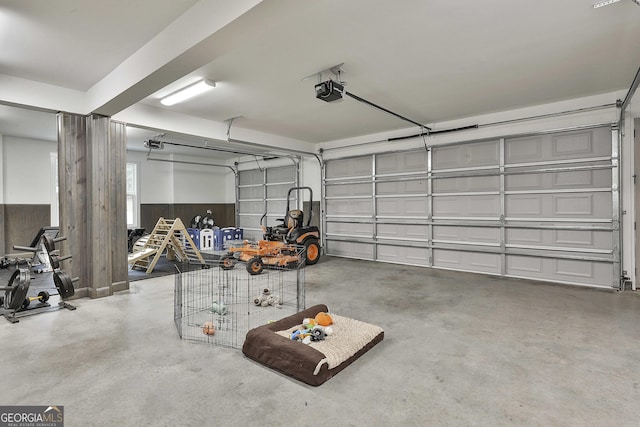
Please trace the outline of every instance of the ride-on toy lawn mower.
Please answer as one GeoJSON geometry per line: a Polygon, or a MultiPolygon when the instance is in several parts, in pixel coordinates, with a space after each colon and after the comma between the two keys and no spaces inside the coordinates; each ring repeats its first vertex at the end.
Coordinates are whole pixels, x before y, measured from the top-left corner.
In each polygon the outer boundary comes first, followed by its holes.
{"type": "Polygon", "coordinates": [[[286,216],[282,219],[277,219],[283,223],[273,227],[269,227],[264,224],[266,213],[262,216],[260,221],[263,232],[263,240],[256,242],[245,241],[242,246],[230,248],[228,252],[220,259],[220,267],[227,270],[234,268],[237,261],[246,262],[246,270],[253,275],[261,274],[265,266],[285,268],[303,262],[307,265],[317,264],[320,256],[319,233],[318,227],[310,225],[313,214],[313,195],[311,187],[291,187],[288,192],[287,197],[286,216]],[[308,190],[310,211],[305,224],[303,211],[296,209],[290,210],[291,193],[300,190],[308,190]]]}

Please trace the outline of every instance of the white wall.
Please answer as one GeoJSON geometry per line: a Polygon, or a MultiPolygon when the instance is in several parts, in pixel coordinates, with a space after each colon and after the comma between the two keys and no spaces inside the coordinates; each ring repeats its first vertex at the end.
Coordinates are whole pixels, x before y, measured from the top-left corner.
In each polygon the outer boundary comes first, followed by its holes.
{"type": "Polygon", "coordinates": [[[51,152],[57,153],[57,142],[21,138],[5,135],[2,139],[2,188],[4,204],[51,204],[51,152]]]}
{"type": "MultiPolygon", "coordinates": [[[[151,162],[146,160],[146,153],[131,151],[127,151],[127,163],[138,163],[139,195],[139,203],[143,204],[162,203],[174,204],[173,185],[173,168],[171,163],[151,162]]],[[[166,156],[156,155],[154,153],[153,157],[160,158],[167,158],[166,156]]]]}
{"type": "Polygon", "coordinates": [[[301,185],[311,187],[314,195],[314,201],[320,201],[321,189],[321,169],[319,161],[314,157],[307,156],[302,159],[301,168],[301,185]]]}
{"type": "Polygon", "coordinates": [[[153,152],[151,158],[175,161],[175,163],[169,162],[160,162],[147,160],[147,152],[127,151],[127,162],[134,162],[138,163],[139,191],[140,204],[177,203],[234,203],[235,186],[234,175],[230,169],[217,167],[177,163],[186,162],[222,164],[224,162],[189,156],[165,155],[153,152]]]}
{"type": "MultiPolygon", "coordinates": [[[[202,166],[200,165],[173,163],[174,183],[173,191],[174,193],[174,203],[225,203],[227,198],[226,175],[235,176],[230,169],[213,166],[202,166]]],[[[202,163],[208,163],[221,164],[217,161],[210,161],[210,159],[182,157],[173,156],[175,160],[202,163]]]]}

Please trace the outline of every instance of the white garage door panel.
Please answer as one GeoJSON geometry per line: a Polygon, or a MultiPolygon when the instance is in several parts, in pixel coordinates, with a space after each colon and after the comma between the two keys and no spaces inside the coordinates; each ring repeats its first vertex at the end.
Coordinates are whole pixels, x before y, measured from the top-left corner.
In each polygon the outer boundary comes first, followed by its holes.
{"type": "Polygon", "coordinates": [[[379,244],[377,247],[377,260],[405,264],[409,264],[423,266],[428,266],[429,252],[427,248],[394,246],[379,244]]]}
{"type": "Polygon", "coordinates": [[[533,246],[541,247],[543,246],[593,250],[602,251],[611,251],[613,244],[612,232],[608,231],[580,230],[563,230],[523,229],[511,228],[506,230],[506,241],[507,245],[533,246]]]}
{"type": "MultiPolygon", "coordinates": [[[[294,182],[290,182],[285,184],[269,185],[266,186],[267,196],[268,199],[272,199],[276,198],[281,199],[286,199],[288,192],[290,188],[295,186],[294,182]]],[[[295,201],[298,193],[294,191],[291,195],[291,202],[292,206],[295,206],[295,201]]]]}
{"type": "MultiPolygon", "coordinates": [[[[295,167],[291,166],[283,167],[267,168],[266,171],[267,183],[292,183],[296,181],[296,171],[295,167]]],[[[290,184],[287,188],[292,186],[290,184]]]]}
{"type": "Polygon", "coordinates": [[[451,178],[435,179],[433,185],[433,191],[436,193],[464,192],[485,191],[499,191],[499,176],[480,176],[478,177],[467,177],[451,178]]]}
{"type": "Polygon", "coordinates": [[[412,180],[410,181],[380,182],[376,183],[376,195],[391,195],[414,194],[427,194],[428,188],[427,180],[412,180]]]}
{"type": "Polygon", "coordinates": [[[610,188],[612,176],[610,169],[602,169],[598,170],[590,170],[536,174],[507,175],[505,179],[506,191],[528,190],[550,190],[573,189],[578,188],[583,189],[610,188]]]}
{"type": "Polygon", "coordinates": [[[326,232],[328,236],[355,236],[367,238],[373,238],[373,225],[365,223],[349,223],[331,222],[327,222],[326,227],[326,232]]]}
{"type": "Polygon", "coordinates": [[[259,227],[259,216],[239,216],[238,226],[243,229],[243,238],[249,240],[259,240],[262,236],[263,233],[259,227]]]}
{"type": "Polygon", "coordinates": [[[445,147],[433,147],[433,170],[436,171],[446,169],[451,169],[499,165],[499,141],[491,141],[445,147]]]}
{"type": "Polygon", "coordinates": [[[258,184],[263,184],[263,180],[264,176],[263,172],[259,170],[248,170],[239,172],[239,186],[247,185],[258,184]]]}
{"type": "Polygon", "coordinates": [[[329,240],[326,243],[328,253],[339,256],[352,257],[360,259],[373,260],[373,244],[356,242],[338,241],[329,240]]]}
{"type": "Polygon", "coordinates": [[[427,154],[426,150],[395,153],[376,155],[376,174],[392,174],[414,172],[421,172],[426,170],[427,166],[427,154]]]}
{"type": "Polygon", "coordinates": [[[494,245],[498,246],[500,243],[500,228],[480,227],[450,226],[443,226],[433,225],[433,238],[434,242],[438,241],[442,242],[457,243],[481,243],[494,245]]]}
{"type": "Polygon", "coordinates": [[[372,201],[369,199],[360,199],[344,200],[339,199],[335,200],[326,200],[327,216],[336,215],[341,215],[360,216],[371,217],[373,214],[372,201]]]}
{"type": "Polygon", "coordinates": [[[535,217],[584,220],[611,219],[612,211],[611,193],[601,193],[571,193],[549,194],[532,194],[510,195],[506,196],[505,209],[507,218],[511,219],[535,217]]]}
{"type": "Polygon", "coordinates": [[[434,267],[451,269],[474,272],[500,274],[500,255],[496,254],[476,252],[469,252],[435,249],[433,251],[433,263],[434,267]]]}
{"type": "Polygon", "coordinates": [[[611,130],[607,128],[590,129],[556,134],[552,134],[518,138],[505,140],[505,160],[507,164],[514,163],[521,163],[564,160],[598,157],[611,155],[611,130]]]}
{"type": "Polygon", "coordinates": [[[547,258],[539,258],[528,256],[523,256],[507,255],[506,260],[506,274],[510,276],[579,284],[605,286],[611,283],[614,276],[613,264],[609,263],[547,258]]]}
{"type": "Polygon", "coordinates": [[[239,187],[239,197],[242,201],[242,199],[258,199],[262,200],[264,196],[264,188],[261,186],[253,186],[249,187],[239,187]]]}
{"type": "Polygon", "coordinates": [[[325,195],[327,197],[334,197],[357,196],[372,196],[372,183],[364,183],[362,184],[354,184],[332,185],[327,185],[325,195]]]}
{"type": "Polygon", "coordinates": [[[428,240],[429,232],[429,227],[426,225],[402,224],[377,224],[377,236],[381,239],[385,238],[390,239],[402,239],[426,241],[428,240]]]}
{"type": "Polygon", "coordinates": [[[433,217],[476,217],[499,218],[500,214],[500,201],[498,195],[465,196],[466,197],[450,196],[439,196],[437,197],[433,196],[433,217]]]}
{"type": "Polygon", "coordinates": [[[387,217],[410,216],[417,216],[424,217],[428,215],[428,201],[427,197],[398,198],[394,197],[390,197],[388,198],[380,198],[376,200],[377,205],[376,207],[378,216],[387,217]]]}
{"type": "Polygon", "coordinates": [[[249,214],[253,213],[256,214],[260,214],[264,213],[265,206],[263,201],[239,201],[239,207],[240,211],[244,214],[249,214]]]}
{"type": "Polygon", "coordinates": [[[244,228],[249,228],[258,229],[260,228],[259,224],[260,216],[244,215],[243,215],[239,217],[239,227],[244,228]]]}
{"type": "Polygon", "coordinates": [[[371,156],[367,156],[364,157],[334,160],[327,162],[325,171],[327,179],[343,177],[368,176],[372,175],[372,168],[373,160],[371,156]]]}
{"type": "Polygon", "coordinates": [[[280,218],[284,218],[286,214],[286,201],[282,200],[268,200],[267,203],[267,212],[269,216],[276,216],[280,218]]]}

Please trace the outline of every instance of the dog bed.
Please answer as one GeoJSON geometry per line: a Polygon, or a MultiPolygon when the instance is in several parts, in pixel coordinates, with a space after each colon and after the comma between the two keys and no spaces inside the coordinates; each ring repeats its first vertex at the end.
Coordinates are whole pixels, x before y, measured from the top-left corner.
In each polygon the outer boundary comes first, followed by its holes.
{"type": "Polygon", "coordinates": [[[248,358],[312,386],[319,386],[348,366],[378,343],[384,338],[384,331],[380,327],[331,313],[334,320],[332,327],[334,331],[327,339],[307,345],[289,338],[289,332],[300,326],[304,318],[314,318],[318,312],[328,312],[327,306],[320,304],[275,322],[252,329],[247,334],[242,350],[248,358]]]}

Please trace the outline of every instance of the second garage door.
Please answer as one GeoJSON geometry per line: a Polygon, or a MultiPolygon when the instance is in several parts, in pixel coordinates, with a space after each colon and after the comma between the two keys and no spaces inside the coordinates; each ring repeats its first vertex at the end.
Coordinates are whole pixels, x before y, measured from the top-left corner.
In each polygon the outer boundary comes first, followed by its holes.
{"type": "Polygon", "coordinates": [[[421,150],[371,155],[326,161],[323,183],[325,190],[325,243],[328,254],[374,260],[576,284],[618,288],[620,277],[617,133],[608,126],[432,147],[421,150]]]}

